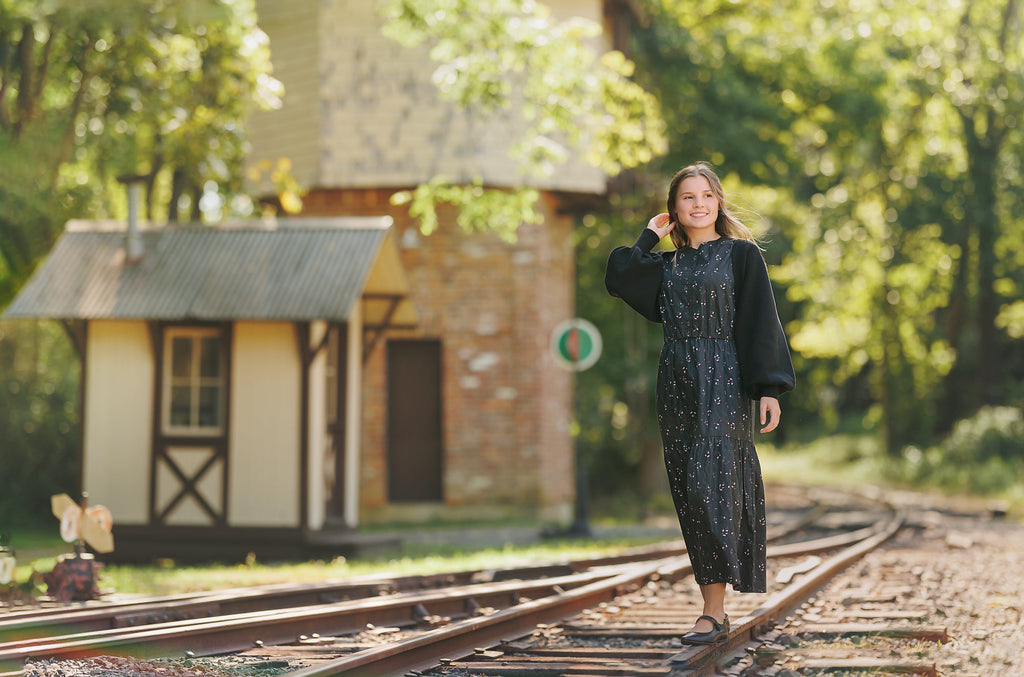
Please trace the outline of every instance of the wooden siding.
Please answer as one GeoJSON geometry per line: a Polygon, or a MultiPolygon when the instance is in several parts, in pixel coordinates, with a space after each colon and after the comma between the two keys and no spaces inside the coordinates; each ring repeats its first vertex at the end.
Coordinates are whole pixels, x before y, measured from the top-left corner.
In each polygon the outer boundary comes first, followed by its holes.
{"type": "Polygon", "coordinates": [[[234,328],[231,428],[228,522],[230,526],[297,527],[300,519],[300,361],[295,329],[291,323],[236,322],[234,328]]]}
{"type": "Polygon", "coordinates": [[[88,365],[84,394],[83,486],[92,503],[106,505],[111,511],[117,524],[145,524],[148,519],[149,483],[154,377],[154,369],[150,338],[146,323],[141,321],[94,321],[89,322],[86,361],[88,365]]]}

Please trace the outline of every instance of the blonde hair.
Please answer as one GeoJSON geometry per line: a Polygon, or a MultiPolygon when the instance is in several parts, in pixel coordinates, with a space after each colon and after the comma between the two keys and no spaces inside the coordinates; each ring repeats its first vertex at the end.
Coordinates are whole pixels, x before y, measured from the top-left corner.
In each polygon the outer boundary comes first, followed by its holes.
{"type": "Polygon", "coordinates": [[[679,221],[675,209],[676,198],[681,182],[687,178],[702,177],[707,180],[719,204],[718,216],[715,223],[715,229],[719,236],[755,241],[752,231],[732,214],[726,204],[726,200],[720,179],[708,164],[701,162],[697,162],[678,171],[673,177],[670,183],[667,201],[667,210],[671,221],[678,225],[670,233],[671,241],[676,248],[680,249],[689,246],[689,241],[684,229],[679,226],[679,221]]]}

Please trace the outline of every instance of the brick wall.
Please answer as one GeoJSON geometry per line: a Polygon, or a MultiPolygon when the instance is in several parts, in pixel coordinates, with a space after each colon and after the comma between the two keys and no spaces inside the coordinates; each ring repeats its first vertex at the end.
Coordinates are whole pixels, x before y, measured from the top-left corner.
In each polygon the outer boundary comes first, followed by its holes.
{"type": "Polygon", "coordinates": [[[391,331],[389,337],[418,336],[436,338],[442,341],[445,490],[444,506],[389,506],[386,501],[386,345],[379,343],[365,365],[361,511],[365,521],[434,516],[453,518],[523,517],[564,521],[570,517],[574,492],[573,447],[568,432],[571,405],[570,376],[556,365],[547,348],[553,326],[573,315],[573,253],[571,241],[572,218],[557,213],[557,198],[549,193],[544,200],[545,224],[520,228],[518,242],[510,245],[489,234],[465,235],[449,218],[432,236],[421,235],[404,210],[389,204],[390,191],[379,189],[317,190],[305,198],[303,216],[391,214],[420,325],[415,331],[391,331]]]}

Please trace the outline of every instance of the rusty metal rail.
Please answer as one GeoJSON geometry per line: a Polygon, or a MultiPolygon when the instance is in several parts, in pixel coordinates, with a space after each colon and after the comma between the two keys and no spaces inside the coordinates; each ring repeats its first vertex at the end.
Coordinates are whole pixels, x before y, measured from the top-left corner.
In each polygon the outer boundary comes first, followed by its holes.
{"type": "MultiPolygon", "coordinates": [[[[687,575],[691,572],[688,557],[680,557],[632,567],[613,578],[594,582],[576,590],[538,600],[499,612],[485,618],[472,618],[391,644],[364,650],[326,663],[290,673],[290,677],[331,677],[337,675],[388,675],[420,671],[438,665],[442,659],[476,653],[476,649],[527,633],[539,624],[557,623],[581,610],[615,598],[626,588],[639,586],[653,576],[670,579],[687,575]]],[[[769,557],[791,556],[833,550],[843,545],[847,547],[777,594],[756,612],[738,620],[727,642],[711,647],[696,647],[673,655],[669,652],[654,652],[654,657],[692,670],[748,641],[755,631],[785,615],[839,570],[891,537],[902,523],[902,516],[895,516],[880,525],[837,537],[829,537],[805,543],[770,548],[769,557]]]]}
{"type": "Polygon", "coordinates": [[[286,609],[275,609],[199,619],[152,624],[138,628],[118,628],[50,637],[17,640],[0,644],[0,670],[12,670],[32,658],[71,658],[109,652],[145,657],[178,654],[188,651],[198,654],[211,654],[250,648],[256,641],[270,644],[294,641],[301,634],[326,633],[352,633],[364,629],[368,623],[402,625],[415,625],[419,616],[441,614],[456,616],[464,615],[479,607],[506,607],[518,604],[525,596],[541,597],[559,593],[614,575],[617,569],[613,568],[536,580],[473,584],[423,592],[397,593],[389,596],[286,609]]]}
{"type": "Polygon", "coordinates": [[[396,576],[371,575],[324,581],[319,583],[279,584],[131,599],[114,602],[91,602],[81,607],[69,608],[65,605],[7,610],[0,614],[0,644],[39,637],[53,637],[60,634],[140,626],[182,620],[191,620],[274,609],[282,609],[377,597],[404,592],[446,588],[452,586],[508,580],[531,580],[569,575],[599,567],[660,558],[686,553],[680,539],[631,548],[620,554],[561,562],[418,575],[396,576]]]}
{"type": "MultiPolygon", "coordinates": [[[[689,558],[681,557],[631,568],[612,579],[597,581],[573,591],[535,601],[522,607],[510,608],[486,618],[472,618],[391,644],[364,650],[335,660],[290,673],[290,677],[332,677],[336,675],[368,675],[415,674],[439,665],[444,659],[450,667],[455,656],[488,656],[480,648],[529,633],[539,624],[556,624],[581,610],[615,598],[626,588],[639,586],[652,577],[674,579],[690,574],[689,558]]],[[[688,675],[713,674],[716,659],[749,641],[756,633],[778,621],[841,570],[891,537],[903,523],[902,514],[894,514],[877,525],[849,533],[802,543],[769,548],[769,557],[790,557],[844,548],[773,596],[757,610],[737,620],[726,642],[708,647],[693,647],[677,653],[655,649],[639,650],[628,665],[606,667],[604,672],[586,660],[587,649],[547,653],[546,661],[528,670],[537,674],[556,674],[569,667],[557,661],[567,661],[579,654],[588,666],[597,674],[657,674],[666,674],[675,668],[685,668],[688,675]],[[645,658],[648,665],[642,668],[636,661],[645,658]]],[[[488,674],[514,674],[507,664],[488,674]]],[[[464,666],[471,672],[479,672],[482,662],[464,666]]],[[[501,659],[505,653],[499,649],[492,652],[494,658],[501,659]]],[[[609,660],[607,653],[595,660],[609,660]]]]}
{"type": "MultiPolygon", "coordinates": [[[[4,635],[18,627],[12,618],[0,621],[0,651],[0,672],[19,669],[26,659],[57,659],[112,654],[140,657],[167,657],[189,652],[206,655],[295,642],[301,636],[355,635],[369,626],[393,626],[409,636],[396,642],[370,647],[349,643],[346,655],[291,673],[296,677],[403,674],[436,666],[442,660],[474,653],[474,649],[529,634],[540,624],[556,624],[584,609],[610,601],[653,580],[677,580],[690,574],[689,562],[679,540],[611,557],[514,569],[443,574],[432,577],[377,578],[339,585],[300,586],[293,598],[285,585],[276,591],[278,602],[261,604],[258,587],[243,595],[230,591],[179,598],[171,612],[194,614],[188,619],[152,623],[161,603],[157,600],[126,605],[109,612],[106,620],[117,625],[55,637],[45,626],[59,617],[68,622],[92,609],[76,611],[62,617],[48,614],[20,619],[22,631],[35,633],[32,637],[4,635]],[[230,597],[253,608],[225,614],[230,597]],[[287,600],[303,599],[296,608],[279,606],[287,600]],[[324,603],[325,599],[358,596],[362,598],[324,603]],[[142,627],[123,627],[135,623],[149,623],[142,627]],[[518,580],[532,575],[538,580],[518,580]]],[[[728,647],[746,641],[760,628],[786,613],[786,605],[798,605],[819,578],[830,576],[826,567],[840,568],[890,536],[900,525],[895,517],[871,527],[802,543],[769,546],[769,557],[790,557],[845,548],[844,555],[833,555],[813,574],[803,574],[787,598],[777,594],[761,609],[735,621],[728,647]]],[[[675,663],[692,670],[727,649],[720,645],[676,654],[675,663]]],[[[795,521],[771,529],[774,540],[821,519],[825,511],[812,505],[795,521]]],[[[673,651],[651,651],[665,667],[673,651]]]]}
{"type": "MultiPolygon", "coordinates": [[[[698,668],[705,665],[713,666],[715,658],[736,649],[779,622],[838,573],[892,537],[904,523],[904,514],[896,513],[877,527],[853,532],[861,538],[807,572],[797,580],[776,593],[759,608],[736,621],[726,642],[710,647],[695,647],[675,654],[669,661],[680,667],[698,668]]],[[[704,672],[692,672],[694,676],[704,672]]],[[[802,554],[809,554],[809,549],[802,554]]],[[[779,554],[779,549],[773,554],[779,554]]]]}
{"type": "MultiPolygon", "coordinates": [[[[70,608],[66,605],[30,607],[0,608],[0,643],[69,633],[142,626],[156,623],[224,616],[271,609],[282,609],[374,597],[408,591],[439,589],[456,585],[507,580],[530,580],[582,572],[596,567],[647,561],[686,554],[681,539],[677,537],[666,541],[628,549],[620,554],[559,562],[420,575],[396,576],[370,575],[323,581],[318,583],[279,584],[113,601],[100,601],[70,608]]],[[[800,530],[824,514],[825,506],[811,501],[808,508],[795,519],[768,528],[769,543],[800,530]]]]}

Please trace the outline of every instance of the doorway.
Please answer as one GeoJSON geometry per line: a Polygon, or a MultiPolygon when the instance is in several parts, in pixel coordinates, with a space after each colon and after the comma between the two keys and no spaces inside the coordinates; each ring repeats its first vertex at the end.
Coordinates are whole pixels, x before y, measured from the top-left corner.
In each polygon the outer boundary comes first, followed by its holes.
{"type": "Polygon", "coordinates": [[[388,498],[389,502],[439,502],[443,500],[442,397],[441,341],[429,339],[388,340],[387,361],[387,437],[388,498]]]}

